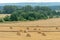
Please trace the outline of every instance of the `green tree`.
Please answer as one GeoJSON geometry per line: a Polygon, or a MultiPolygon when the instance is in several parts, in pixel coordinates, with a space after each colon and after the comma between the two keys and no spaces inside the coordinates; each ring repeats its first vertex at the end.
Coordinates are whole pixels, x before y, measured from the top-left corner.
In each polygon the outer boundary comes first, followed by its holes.
{"type": "Polygon", "coordinates": [[[5,21],[12,21],[10,19],[10,15],[9,17],[8,15],[3,18],[5,21]]]}
{"type": "Polygon", "coordinates": [[[10,14],[18,9],[17,8],[16,6],[11,6],[7,5],[3,7],[4,13],[5,13],[9,14],[10,12],[10,14]]]}
{"type": "Polygon", "coordinates": [[[26,12],[33,11],[33,7],[31,5],[27,5],[23,7],[22,6],[22,10],[24,10],[26,12]]]}

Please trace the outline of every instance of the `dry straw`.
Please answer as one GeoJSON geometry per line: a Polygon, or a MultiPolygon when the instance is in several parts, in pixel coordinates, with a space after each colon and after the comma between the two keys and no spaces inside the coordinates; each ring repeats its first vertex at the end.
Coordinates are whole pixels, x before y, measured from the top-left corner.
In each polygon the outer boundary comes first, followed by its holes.
{"type": "Polygon", "coordinates": [[[55,28],[58,29],[58,27],[55,28]]]}
{"type": "Polygon", "coordinates": [[[26,37],[31,37],[31,35],[29,34],[27,34],[26,37]]]}
{"type": "Polygon", "coordinates": [[[23,32],[23,30],[20,30],[20,32],[23,32]]]}
{"type": "Polygon", "coordinates": [[[8,27],[11,29],[13,29],[13,27],[8,27]]]}
{"type": "Polygon", "coordinates": [[[37,30],[35,27],[34,30],[37,30]]]}
{"type": "Polygon", "coordinates": [[[41,34],[44,36],[46,36],[46,34],[44,33],[41,34]]]}
{"type": "Polygon", "coordinates": [[[42,32],[38,31],[39,34],[42,32]]]}
{"type": "Polygon", "coordinates": [[[17,35],[20,36],[21,35],[20,32],[17,32],[17,35]]]}
{"type": "Polygon", "coordinates": [[[26,29],[25,31],[24,29],[24,33],[27,33],[26,29]]]}
{"type": "Polygon", "coordinates": [[[29,30],[29,27],[27,27],[27,30],[29,30]]]}

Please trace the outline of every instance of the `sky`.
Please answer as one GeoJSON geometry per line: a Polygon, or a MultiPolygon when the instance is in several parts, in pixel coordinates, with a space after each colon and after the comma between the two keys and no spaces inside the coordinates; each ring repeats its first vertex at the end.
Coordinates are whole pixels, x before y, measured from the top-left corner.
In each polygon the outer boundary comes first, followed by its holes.
{"type": "Polygon", "coordinates": [[[0,0],[0,3],[15,3],[26,2],[60,2],[60,0],[0,0]]]}

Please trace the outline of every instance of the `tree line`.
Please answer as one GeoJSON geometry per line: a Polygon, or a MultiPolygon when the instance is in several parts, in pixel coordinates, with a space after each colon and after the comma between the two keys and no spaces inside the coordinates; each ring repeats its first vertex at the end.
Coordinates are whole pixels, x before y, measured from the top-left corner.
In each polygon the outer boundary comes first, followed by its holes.
{"type": "Polygon", "coordinates": [[[0,18],[0,21],[23,21],[30,20],[30,21],[43,19],[47,19],[51,18],[58,17],[60,16],[60,12],[56,12],[56,11],[49,8],[50,7],[42,6],[33,6],[29,5],[23,6],[17,6],[19,7],[15,6],[7,5],[6,6],[5,5],[1,11],[0,9],[0,14],[12,14],[9,16],[7,16],[3,18],[0,18]]]}

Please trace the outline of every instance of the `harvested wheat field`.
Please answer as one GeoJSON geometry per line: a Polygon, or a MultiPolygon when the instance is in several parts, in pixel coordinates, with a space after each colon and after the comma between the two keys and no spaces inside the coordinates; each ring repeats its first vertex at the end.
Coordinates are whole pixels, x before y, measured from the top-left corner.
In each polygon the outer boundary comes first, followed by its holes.
{"type": "Polygon", "coordinates": [[[4,18],[6,16],[10,16],[12,14],[0,14],[0,18],[4,18]]]}
{"type": "Polygon", "coordinates": [[[34,21],[30,21],[16,22],[10,22],[4,23],[0,23],[0,40],[60,40],[60,18],[54,18],[52,19],[42,20],[34,21]]]}

